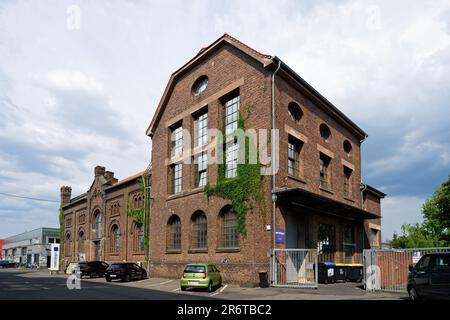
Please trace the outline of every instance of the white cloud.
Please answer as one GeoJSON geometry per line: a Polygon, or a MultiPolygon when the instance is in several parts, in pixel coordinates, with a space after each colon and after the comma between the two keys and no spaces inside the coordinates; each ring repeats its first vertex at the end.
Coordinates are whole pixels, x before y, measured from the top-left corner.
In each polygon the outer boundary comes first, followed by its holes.
{"type": "Polygon", "coordinates": [[[101,93],[103,90],[103,85],[94,78],[89,76],[78,70],[51,70],[47,73],[46,77],[48,81],[49,86],[56,89],[60,90],[75,91],[84,91],[90,93],[101,93]]]}
{"type": "Polygon", "coordinates": [[[385,241],[392,238],[393,233],[401,234],[401,226],[404,224],[412,224],[419,223],[423,221],[421,212],[421,208],[426,199],[424,198],[412,196],[391,196],[383,200],[382,205],[382,235],[383,241],[385,241]]]}

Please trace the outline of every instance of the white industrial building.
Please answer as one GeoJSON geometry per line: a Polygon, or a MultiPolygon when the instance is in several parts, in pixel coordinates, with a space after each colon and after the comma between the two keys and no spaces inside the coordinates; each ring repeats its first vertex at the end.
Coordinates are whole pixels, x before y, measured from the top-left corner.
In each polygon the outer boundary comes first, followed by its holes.
{"type": "Polygon", "coordinates": [[[44,268],[50,266],[50,252],[51,248],[50,244],[60,242],[59,229],[57,228],[46,228],[44,227],[29,231],[4,239],[2,251],[3,260],[13,260],[20,265],[25,266],[31,266],[44,268]]]}

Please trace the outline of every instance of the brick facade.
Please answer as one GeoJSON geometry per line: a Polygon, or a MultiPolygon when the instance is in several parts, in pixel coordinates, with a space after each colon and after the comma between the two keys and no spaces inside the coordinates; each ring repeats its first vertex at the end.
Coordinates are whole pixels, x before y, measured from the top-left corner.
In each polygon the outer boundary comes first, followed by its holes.
{"type": "MultiPolygon", "coordinates": [[[[226,34],[172,75],[147,133],[152,139],[152,208],[150,273],[159,276],[178,277],[187,262],[210,262],[219,265],[225,282],[256,283],[261,270],[269,271],[274,229],[268,230],[272,223],[272,185],[270,176],[266,176],[263,183],[267,215],[264,220],[256,208],[246,214],[247,237],[240,236],[239,249],[223,250],[218,242],[221,232],[220,212],[230,201],[212,196],[209,200],[201,189],[196,188],[193,182],[195,165],[182,164],[182,192],[172,195],[170,186],[171,130],[175,124],[180,125],[194,136],[194,118],[197,110],[208,110],[208,128],[224,129],[224,97],[237,91],[240,98],[240,111],[250,110],[245,123],[246,129],[271,129],[271,76],[276,67],[274,60],[258,53],[226,34]],[[207,218],[207,249],[199,252],[192,249],[193,222],[192,217],[198,211],[204,212],[207,218]],[[168,250],[169,221],[174,215],[181,221],[181,250],[168,250]],[[192,93],[192,85],[205,74],[208,78],[208,86],[199,96],[192,93]]],[[[361,141],[367,136],[347,118],[325,103],[322,97],[294,78],[288,68],[281,68],[275,78],[275,91],[276,127],[279,131],[279,170],[276,176],[276,189],[302,189],[321,196],[333,203],[363,212],[361,200],[361,141]],[[299,162],[299,173],[296,177],[288,175],[288,137],[294,138],[301,143],[299,162]],[[331,160],[328,169],[328,188],[320,187],[319,161],[322,153],[331,160]],[[288,104],[294,101],[301,109],[301,119],[296,123],[288,113],[288,104]],[[321,124],[326,124],[332,135],[326,140],[321,137],[319,128],[321,124]],[[351,171],[348,187],[344,187],[344,167],[351,171]],[[344,141],[351,144],[351,151],[344,150],[344,141]]],[[[304,209],[294,208],[292,203],[277,201],[276,214],[276,227],[286,231],[286,243],[278,245],[279,248],[316,248],[318,244],[318,228],[321,223],[335,226],[336,248],[333,259],[337,261],[344,260],[344,228],[350,224],[354,231],[355,253],[347,262],[358,262],[362,249],[369,246],[363,217],[350,219],[328,212],[318,214],[304,209]],[[309,233],[308,241],[302,236],[309,233]]],[[[218,177],[218,166],[212,163],[208,168],[208,182],[214,186],[218,177]]],[[[371,203],[366,210],[379,215],[380,209],[371,203]]],[[[379,194],[372,201],[379,204],[381,198],[379,194]]],[[[372,220],[371,224],[379,226],[379,220],[372,220]]]]}
{"type": "Polygon", "coordinates": [[[95,175],[92,185],[86,193],[71,199],[71,188],[65,186],[61,188],[61,205],[64,212],[64,247],[63,268],[71,262],[98,260],[109,262],[125,261],[144,262],[144,253],[137,237],[138,226],[127,213],[128,198],[134,206],[134,199],[143,198],[141,187],[136,182],[143,172],[121,181],[117,180],[112,172],[106,171],[104,167],[96,166],[95,175]],[[114,243],[112,231],[116,226],[119,231],[119,244],[117,252],[111,248],[114,243]],[[101,225],[96,229],[96,216],[101,214],[101,225]]]}

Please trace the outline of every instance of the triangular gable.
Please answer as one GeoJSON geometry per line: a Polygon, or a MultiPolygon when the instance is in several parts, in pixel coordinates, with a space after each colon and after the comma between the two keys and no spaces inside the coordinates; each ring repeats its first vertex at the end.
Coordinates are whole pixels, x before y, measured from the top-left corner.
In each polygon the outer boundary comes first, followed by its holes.
{"type": "Polygon", "coordinates": [[[208,46],[200,50],[197,55],[172,74],[161,98],[155,113],[149,126],[146,131],[146,135],[153,136],[156,127],[164,111],[166,103],[175,84],[175,80],[181,75],[188,71],[207,55],[213,52],[227,43],[261,63],[265,67],[272,63],[272,56],[263,54],[239,41],[235,38],[225,33],[225,34],[208,46]]]}

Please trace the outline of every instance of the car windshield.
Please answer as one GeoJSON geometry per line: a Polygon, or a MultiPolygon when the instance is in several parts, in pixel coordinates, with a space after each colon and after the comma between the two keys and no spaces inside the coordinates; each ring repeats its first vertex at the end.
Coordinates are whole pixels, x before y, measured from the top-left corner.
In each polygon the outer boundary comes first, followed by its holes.
{"type": "Polygon", "coordinates": [[[123,264],[111,264],[109,268],[113,270],[120,270],[121,268],[125,268],[125,265],[123,264]]]}
{"type": "Polygon", "coordinates": [[[189,273],[202,273],[206,271],[205,266],[197,265],[189,265],[185,268],[184,272],[189,273]]]}

